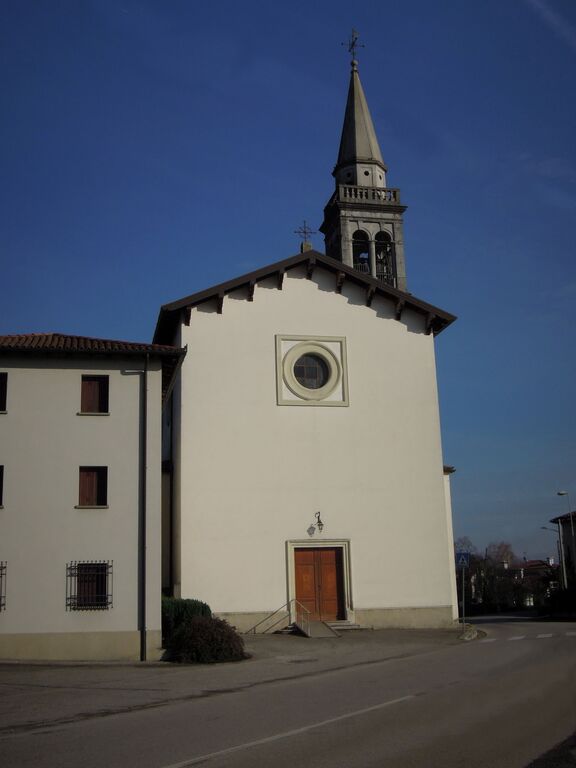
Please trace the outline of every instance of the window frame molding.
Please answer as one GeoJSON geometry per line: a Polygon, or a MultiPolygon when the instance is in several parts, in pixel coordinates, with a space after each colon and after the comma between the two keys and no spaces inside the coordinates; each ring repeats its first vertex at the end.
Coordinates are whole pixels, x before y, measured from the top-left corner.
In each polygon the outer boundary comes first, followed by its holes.
{"type": "Polygon", "coordinates": [[[103,416],[110,415],[110,374],[84,373],[81,376],[80,398],[81,400],[80,409],[76,414],[83,416],[103,416]],[[84,394],[84,382],[98,382],[99,385],[98,396],[99,403],[103,398],[107,409],[99,410],[83,410],[82,405],[84,394]]]}
{"type": "Polygon", "coordinates": [[[278,334],[274,337],[276,341],[276,384],[278,405],[335,407],[348,407],[349,403],[346,338],[342,336],[321,336],[278,334]],[[294,365],[303,354],[317,355],[326,363],[330,371],[328,382],[322,388],[310,389],[299,383],[294,374],[294,365]],[[341,391],[338,399],[329,399],[339,387],[341,391]],[[286,341],[292,344],[288,350],[284,349],[286,341]],[[295,398],[286,397],[286,390],[295,398]],[[337,344],[338,351],[332,349],[337,344]]]}
{"type": "Polygon", "coordinates": [[[109,465],[79,465],[78,470],[78,503],[73,507],[76,509],[109,509],[109,465]],[[82,486],[82,470],[92,471],[96,471],[96,486],[95,503],[81,504],[82,486]],[[100,488],[99,483],[104,482],[104,496],[105,504],[97,504],[100,488]],[[101,474],[104,478],[103,482],[99,476],[101,474]]]}
{"type": "Polygon", "coordinates": [[[284,356],[282,363],[282,372],[284,381],[291,392],[303,400],[322,401],[332,393],[341,381],[342,368],[335,354],[327,347],[317,341],[302,341],[289,349],[284,356]],[[304,355],[317,356],[326,364],[329,373],[327,382],[321,387],[314,389],[306,387],[297,380],[294,372],[294,368],[298,360],[304,355]]]}

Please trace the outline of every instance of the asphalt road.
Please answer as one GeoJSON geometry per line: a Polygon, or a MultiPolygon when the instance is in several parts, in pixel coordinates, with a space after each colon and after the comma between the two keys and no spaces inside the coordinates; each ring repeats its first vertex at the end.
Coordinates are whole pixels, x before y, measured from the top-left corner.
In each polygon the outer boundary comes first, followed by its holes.
{"type": "Polygon", "coordinates": [[[148,768],[183,768],[196,765],[233,768],[260,766],[315,768],[460,768],[524,768],[534,759],[571,735],[576,727],[576,623],[509,622],[483,624],[487,637],[469,643],[438,645],[417,654],[243,687],[209,696],[168,701],[159,706],[106,715],[6,734],[0,739],[0,765],[4,768],[99,768],[109,766],[148,768]]]}

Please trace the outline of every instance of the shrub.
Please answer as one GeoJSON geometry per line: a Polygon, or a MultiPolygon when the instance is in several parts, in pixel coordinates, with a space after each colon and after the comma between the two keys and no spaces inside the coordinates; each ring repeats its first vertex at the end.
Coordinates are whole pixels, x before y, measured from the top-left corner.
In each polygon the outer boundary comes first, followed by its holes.
{"type": "Polygon", "coordinates": [[[168,644],[167,660],[181,663],[211,663],[237,661],[247,658],[244,648],[244,642],[235,629],[225,621],[214,617],[198,616],[192,616],[183,621],[175,631],[168,644]]]}
{"type": "Polygon", "coordinates": [[[196,616],[211,617],[212,613],[210,607],[205,603],[199,600],[168,597],[162,597],[162,636],[165,645],[169,643],[173,635],[180,625],[186,620],[196,616]]]}

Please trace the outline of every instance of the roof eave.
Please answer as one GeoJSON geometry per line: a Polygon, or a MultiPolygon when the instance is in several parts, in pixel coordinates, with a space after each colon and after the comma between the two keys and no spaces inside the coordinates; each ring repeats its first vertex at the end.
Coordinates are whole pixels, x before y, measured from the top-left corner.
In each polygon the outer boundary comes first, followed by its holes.
{"type": "Polygon", "coordinates": [[[306,264],[309,271],[314,269],[317,264],[334,272],[342,274],[344,278],[364,287],[373,295],[377,294],[396,301],[399,315],[406,307],[426,316],[427,332],[439,333],[456,320],[456,316],[417,298],[411,294],[385,284],[317,251],[311,250],[271,264],[246,274],[162,306],[159,315],[153,341],[157,343],[166,338],[166,333],[170,339],[176,328],[180,312],[198,305],[212,299],[222,299],[226,294],[245,286],[253,286],[258,282],[276,275],[281,276],[291,269],[306,264]]]}

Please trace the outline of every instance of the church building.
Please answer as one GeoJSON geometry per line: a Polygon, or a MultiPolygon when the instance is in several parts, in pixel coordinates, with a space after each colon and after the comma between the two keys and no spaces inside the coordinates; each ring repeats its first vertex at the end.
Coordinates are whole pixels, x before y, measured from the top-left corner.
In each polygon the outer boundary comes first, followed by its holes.
{"type": "Polygon", "coordinates": [[[386,169],[359,76],[357,62],[353,61],[339,152],[334,172],[335,188],[324,210],[325,256],[304,243],[300,253],[161,307],[153,343],[187,349],[165,412],[163,458],[163,589],[172,595],[202,599],[241,631],[270,629],[277,622],[319,620],[335,626],[406,627],[449,627],[457,617],[448,469],[443,464],[433,338],[455,320],[453,315],[408,293],[403,240],[403,206],[399,189],[387,187],[386,169]]]}

